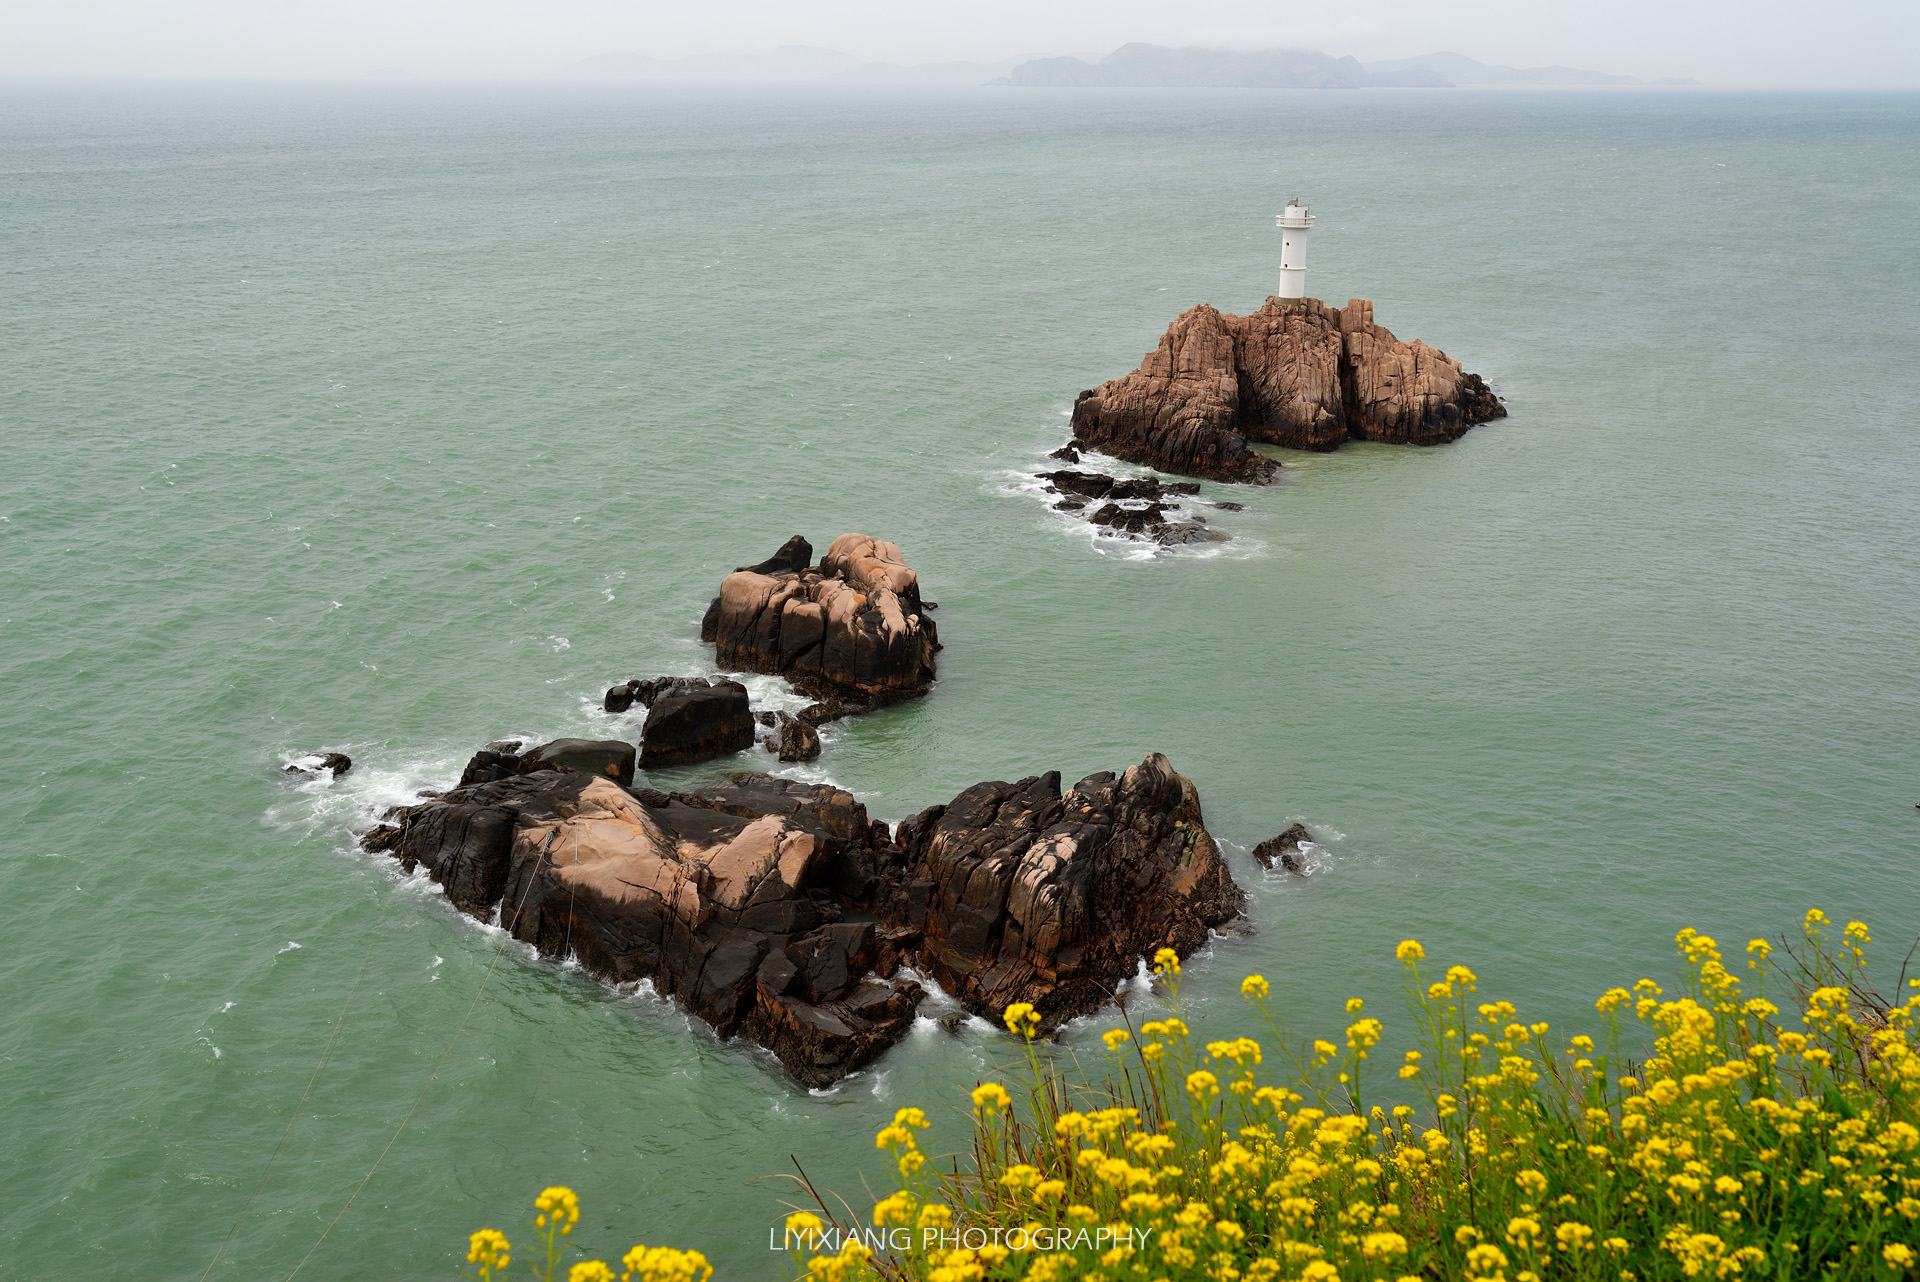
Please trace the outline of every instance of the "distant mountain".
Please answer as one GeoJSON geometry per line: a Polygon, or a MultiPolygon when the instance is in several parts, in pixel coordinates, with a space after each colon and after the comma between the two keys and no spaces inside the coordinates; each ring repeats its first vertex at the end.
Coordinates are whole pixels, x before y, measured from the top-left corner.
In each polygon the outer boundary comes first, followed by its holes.
{"type": "Polygon", "coordinates": [[[803,46],[783,46],[770,52],[746,54],[706,54],[680,59],[661,59],[634,52],[609,53],[587,58],[556,73],[562,79],[617,82],[669,82],[791,83],[822,80],[862,65],[859,59],[839,51],[803,46]]]}
{"type": "MultiPolygon", "coordinates": [[[[1374,80],[1360,63],[1350,57],[1338,58],[1308,50],[1272,50],[1253,52],[1198,48],[1172,48],[1131,42],[1094,64],[1070,57],[1037,59],[1015,67],[1004,83],[1020,86],[1245,87],[1284,88],[1357,88],[1373,86],[1374,80]]],[[[1432,82],[1439,85],[1446,83],[1434,75],[1432,82]]]]}
{"type": "Polygon", "coordinates": [[[1365,68],[1374,76],[1390,75],[1414,68],[1436,72],[1462,87],[1541,87],[1564,88],[1652,85],[1692,86],[1699,83],[1691,78],[1672,78],[1649,82],[1633,77],[1560,66],[1524,68],[1485,64],[1457,53],[1439,52],[1414,58],[1367,63],[1365,68]]]}
{"type": "Polygon", "coordinates": [[[956,61],[905,65],[889,63],[865,63],[832,74],[826,79],[836,82],[875,84],[952,84],[979,85],[1006,74],[1010,67],[1010,63],[984,64],[956,61]]]}

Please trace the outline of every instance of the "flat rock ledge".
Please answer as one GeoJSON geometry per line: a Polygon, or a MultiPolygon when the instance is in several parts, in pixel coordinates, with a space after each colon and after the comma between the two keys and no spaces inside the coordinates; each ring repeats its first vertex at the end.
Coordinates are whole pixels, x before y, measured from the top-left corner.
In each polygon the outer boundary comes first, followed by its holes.
{"type": "Polygon", "coordinates": [[[1332,451],[1350,439],[1425,446],[1451,442],[1475,425],[1506,416],[1507,410],[1484,381],[1439,350],[1418,340],[1403,342],[1374,321],[1371,301],[1354,299],[1337,309],[1317,299],[1269,300],[1260,310],[1246,317],[1224,314],[1204,303],[1180,315],[1136,371],[1081,393],[1072,411],[1073,446],[1182,475],[1232,482],[1270,484],[1281,466],[1252,449],[1253,442],[1314,451],[1332,451]]]}
{"type": "Polygon", "coordinates": [[[460,787],[393,813],[361,843],[427,872],[460,911],[500,925],[547,957],[576,956],[585,970],[616,984],[646,979],[727,1038],[742,1037],[771,1051],[803,1086],[823,1087],[873,1061],[909,1030],[925,990],[906,971],[932,976],[971,1012],[998,1023],[1011,1002],[1033,1002],[1047,1028],[1100,1008],[1143,958],[1165,946],[1187,955],[1240,911],[1242,897],[1203,821],[1196,789],[1158,753],[1119,774],[1096,773],[1062,793],[1059,774],[980,784],[889,829],[844,790],[752,773],[735,774],[722,786],[670,794],[631,785],[631,747],[562,741],[498,762],[493,748],[476,756],[460,787]]]}

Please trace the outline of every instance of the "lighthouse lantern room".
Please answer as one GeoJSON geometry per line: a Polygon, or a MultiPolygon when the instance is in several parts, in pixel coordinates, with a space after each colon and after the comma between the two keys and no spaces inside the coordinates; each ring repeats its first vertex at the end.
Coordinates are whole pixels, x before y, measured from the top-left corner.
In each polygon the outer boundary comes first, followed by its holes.
{"type": "Polygon", "coordinates": [[[1307,234],[1314,223],[1314,217],[1296,196],[1291,199],[1284,210],[1276,216],[1277,224],[1282,230],[1282,251],[1277,294],[1279,299],[1300,299],[1305,297],[1305,246],[1307,234]]]}

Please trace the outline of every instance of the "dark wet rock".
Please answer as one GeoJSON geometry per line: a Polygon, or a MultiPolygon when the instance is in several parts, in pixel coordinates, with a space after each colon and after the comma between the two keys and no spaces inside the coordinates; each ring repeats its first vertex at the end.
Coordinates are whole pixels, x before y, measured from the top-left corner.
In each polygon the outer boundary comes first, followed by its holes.
{"type": "Polygon", "coordinates": [[[1312,840],[1310,832],[1303,824],[1294,823],[1286,831],[1257,845],[1252,852],[1255,858],[1264,866],[1270,868],[1278,866],[1289,872],[1301,872],[1304,868],[1304,861],[1300,851],[1300,843],[1312,840]]]}
{"type": "Polygon", "coordinates": [[[1421,445],[1452,442],[1476,424],[1505,416],[1506,410],[1482,379],[1421,341],[1404,342],[1373,322],[1372,303],[1357,298],[1336,309],[1316,299],[1270,300],[1258,311],[1246,317],[1226,315],[1203,303],[1178,317],[1138,370],[1080,394],[1073,411],[1074,445],[1164,470],[1214,480],[1271,483],[1280,466],[1252,449],[1252,442],[1329,451],[1350,439],[1421,445]]]}
{"type": "Polygon", "coordinates": [[[818,701],[805,707],[797,715],[798,719],[816,727],[847,716],[860,714],[871,710],[871,705],[863,701],[846,701],[835,695],[829,694],[818,701]]]}
{"type": "Polygon", "coordinates": [[[773,556],[756,565],[737,567],[737,571],[765,575],[795,573],[806,570],[812,563],[812,547],[804,537],[795,534],[773,556]]]}
{"type": "Polygon", "coordinates": [[[1106,496],[1115,483],[1114,478],[1102,474],[1063,470],[1061,471],[1036,473],[1037,478],[1049,481],[1056,490],[1089,498],[1101,498],[1106,496]]]}
{"type": "Polygon", "coordinates": [[[1077,463],[1081,461],[1080,451],[1070,442],[1058,449],[1049,453],[1048,457],[1053,459],[1070,463],[1077,463]]]}
{"type": "Polygon", "coordinates": [[[1163,517],[1168,509],[1167,505],[1155,502],[1136,507],[1125,507],[1109,502],[1094,512],[1089,519],[1095,524],[1134,534],[1144,533],[1152,526],[1163,524],[1163,517]]]}
{"type": "Polygon", "coordinates": [[[822,742],[814,725],[798,718],[780,713],[777,743],[770,742],[769,747],[777,747],[779,759],[784,762],[795,762],[813,760],[819,756],[822,742]]]}
{"type": "Polygon", "coordinates": [[[754,743],[756,725],[744,684],[727,679],[677,678],[647,691],[649,711],[642,730],[640,765],[647,769],[704,761],[748,748],[754,743]]]}
{"type": "Polygon", "coordinates": [[[633,783],[636,751],[632,744],[616,740],[593,741],[578,739],[560,739],[529,749],[515,761],[515,773],[521,775],[542,771],[555,771],[596,775],[614,780],[624,786],[633,783]]]}
{"type": "Polygon", "coordinates": [[[362,848],[371,853],[391,852],[397,845],[402,830],[397,823],[381,823],[360,836],[359,843],[362,848]]]}
{"type": "Polygon", "coordinates": [[[1117,501],[1136,500],[1158,500],[1171,496],[1192,496],[1198,494],[1200,485],[1194,482],[1162,482],[1157,478],[1149,476],[1118,481],[1107,491],[1106,498],[1117,501]]]}
{"type": "Polygon", "coordinates": [[[1230,537],[1225,532],[1212,529],[1196,519],[1192,521],[1167,523],[1149,527],[1148,532],[1156,543],[1168,547],[1201,545],[1229,541],[1230,537]]]}
{"type": "MultiPolygon", "coordinates": [[[[1053,508],[1064,511],[1080,511],[1090,506],[1090,500],[1105,500],[1087,516],[1092,523],[1116,535],[1153,541],[1167,548],[1229,541],[1228,533],[1208,529],[1203,517],[1177,515],[1181,500],[1197,495],[1201,486],[1195,482],[1166,482],[1151,476],[1118,480],[1107,475],[1074,471],[1036,473],[1037,477],[1050,481],[1049,490],[1068,492],[1053,508]]],[[[1223,505],[1237,510],[1240,505],[1223,505]]]]}
{"type": "Polygon", "coordinates": [[[772,710],[763,710],[755,714],[755,718],[759,725],[770,728],[775,727],[779,724],[781,714],[772,710]]]}
{"type": "Polygon", "coordinates": [[[311,753],[283,767],[286,773],[317,777],[325,773],[337,779],[351,770],[352,762],[347,754],[336,752],[311,753]]]}
{"type": "Polygon", "coordinates": [[[1204,824],[1196,789],[1159,753],[1120,774],[1093,774],[1062,795],[1057,772],[1010,783],[982,783],[899,824],[902,867],[884,879],[874,911],[881,920],[923,932],[918,963],[970,1011],[997,1022],[1010,1002],[1032,1001],[1047,1027],[1100,1008],[1142,957],[1168,946],[1184,955],[1205,943],[1209,929],[1237,916],[1242,897],[1204,824]]]}
{"type": "Polygon", "coordinates": [[[893,700],[923,693],[934,681],[934,655],[939,647],[935,625],[921,604],[917,575],[904,562],[898,547],[858,533],[836,538],[818,567],[762,574],[756,570],[738,571],[724,579],[712,630],[718,662],[727,669],[776,673],[819,700],[829,693],[867,702],[893,700]]]}
{"type": "Polygon", "coordinates": [[[706,689],[712,684],[708,677],[660,677],[646,680],[634,679],[609,689],[604,698],[604,709],[611,713],[626,712],[635,702],[646,708],[663,696],[687,693],[706,689]]]}
{"type": "Polygon", "coordinates": [[[1218,510],[1236,512],[1245,510],[1245,505],[1236,502],[1226,501],[1213,501],[1211,505],[1218,510]]]}
{"type": "Polygon", "coordinates": [[[470,760],[464,770],[457,786],[464,787],[510,777],[518,772],[520,758],[518,752],[504,752],[489,748],[476,753],[470,760]]]}

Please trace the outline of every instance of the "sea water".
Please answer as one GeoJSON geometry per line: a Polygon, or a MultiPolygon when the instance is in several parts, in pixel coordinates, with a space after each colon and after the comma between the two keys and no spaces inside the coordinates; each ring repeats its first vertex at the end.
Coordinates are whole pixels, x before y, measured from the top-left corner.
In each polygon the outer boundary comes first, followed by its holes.
{"type": "MultiPolygon", "coordinates": [[[[1293,1028],[1334,1032],[1352,995],[1395,1024],[1402,937],[1568,1032],[1591,1027],[1601,987],[1673,973],[1672,934],[1694,924],[1729,945],[1794,929],[1808,906],[1873,924],[1887,984],[1920,926],[1920,269],[1920,98],[1870,95],[704,90],[16,86],[0,90],[0,904],[0,1273],[43,1279],[217,1276],[453,1277],[482,1224],[523,1242],[537,1189],[563,1182],[582,1195],[581,1246],[612,1257],[636,1241],[698,1247],[735,1278],[776,1275],[766,1241],[800,1168],[860,1215],[890,1183],[871,1134],[900,1105],[926,1106],[940,1152],[961,1144],[967,1087],[1013,1071],[1009,1042],[977,1020],[952,1035],[928,1019],[869,1071],[812,1094],[662,1000],[528,955],[349,837],[380,808],[451,781],[470,752],[502,735],[637,737],[638,719],[600,713],[599,692],[625,678],[714,670],[696,626],[722,575],[802,532],[818,547],[854,529],[899,542],[940,612],[940,681],[928,698],[830,727],[820,759],[781,772],[843,785],[892,822],[985,779],[1117,770],[1158,749],[1193,779],[1247,897],[1247,924],[1186,966],[1196,1028],[1251,1032],[1237,983],[1261,971],[1293,1028]],[[1024,480],[1063,439],[1076,392],[1131,369],[1185,307],[1257,308],[1276,278],[1275,210],[1296,194],[1314,208],[1308,292],[1372,298],[1381,324],[1438,345],[1497,387],[1512,415],[1438,450],[1372,446],[1294,456],[1273,488],[1204,487],[1230,543],[1178,555],[1096,538],[1024,480]],[[1298,819],[1314,831],[1309,877],[1263,873],[1245,852],[1298,819]],[[299,783],[281,765],[320,747],[353,755],[344,779],[299,783]]],[[[679,787],[776,762],[758,750],[647,779],[679,787]]],[[[1106,1015],[1073,1027],[1060,1054],[1097,1058],[1106,1015]]]]}

